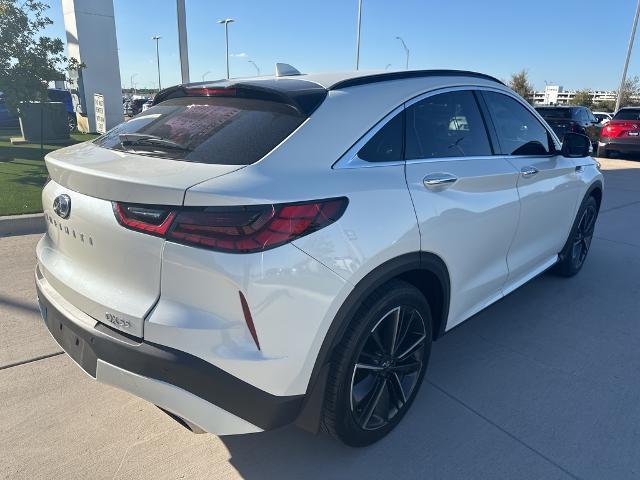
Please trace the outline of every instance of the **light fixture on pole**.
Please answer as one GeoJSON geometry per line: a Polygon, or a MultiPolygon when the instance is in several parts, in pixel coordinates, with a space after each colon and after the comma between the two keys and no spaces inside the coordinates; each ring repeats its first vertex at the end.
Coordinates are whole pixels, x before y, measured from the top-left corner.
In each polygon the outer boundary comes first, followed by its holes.
{"type": "Polygon", "coordinates": [[[250,59],[247,61],[252,64],[256,70],[257,74],[257,76],[260,76],[260,70],[256,63],[252,60],[250,59]]]}
{"type": "Polygon", "coordinates": [[[409,49],[404,41],[400,36],[396,36],[395,38],[398,39],[401,43],[405,51],[406,57],[406,68],[408,71],[409,67],[409,56],[410,52],[409,49]]]}
{"type": "Polygon", "coordinates": [[[232,23],[236,20],[232,19],[222,19],[224,20],[220,20],[216,23],[220,24],[224,24],[225,30],[225,38],[226,60],[226,78],[228,79],[230,78],[229,67],[229,53],[228,30],[228,23],[232,23]]]}
{"type": "Polygon", "coordinates": [[[385,70],[387,70],[393,65],[390,63],[385,66],[385,70]]]}
{"type": "Polygon", "coordinates": [[[362,0],[359,0],[358,3],[357,29],[356,46],[356,70],[360,69],[359,68],[360,54],[360,38],[361,28],[362,6],[362,0]]]}
{"type": "Polygon", "coordinates": [[[626,81],[626,77],[631,54],[632,49],[635,38],[636,31],[639,15],[640,17],[640,0],[638,0],[636,11],[632,28],[631,36],[629,41],[626,58],[620,85],[618,92],[615,109],[614,113],[618,111],[621,105],[622,95],[626,81]]]}
{"type": "Polygon", "coordinates": [[[211,73],[211,71],[207,71],[202,75],[202,79],[203,83],[205,81],[205,77],[210,73],[211,73]]]}
{"type": "Polygon", "coordinates": [[[159,36],[155,36],[151,38],[156,42],[156,52],[157,62],[158,82],[158,90],[162,90],[161,83],[160,65],[159,56],[159,40],[163,37],[159,36]]]}

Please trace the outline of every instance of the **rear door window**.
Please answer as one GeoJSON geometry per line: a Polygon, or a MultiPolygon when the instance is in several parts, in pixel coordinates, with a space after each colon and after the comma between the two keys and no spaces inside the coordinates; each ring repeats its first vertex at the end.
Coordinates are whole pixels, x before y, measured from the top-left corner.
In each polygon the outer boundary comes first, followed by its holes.
{"type": "Polygon", "coordinates": [[[453,91],[428,97],[406,108],[406,136],[405,155],[406,159],[418,159],[448,157],[483,156],[493,155],[485,125],[475,98],[471,91],[453,91]]]}
{"type": "Polygon", "coordinates": [[[96,145],[106,148],[126,151],[167,159],[201,163],[232,165],[248,165],[260,160],[302,124],[306,116],[290,105],[273,101],[230,97],[183,97],[168,100],[150,108],[127,122],[121,124],[95,140],[96,145]]]}
{"type": "Polygon", "coordinates": [[[486,91],[482,93],[496,130],[502,155],[547,155],[551,152],[549,135],[547,131],[534,115],[519,102],[511,97],[500,93],[486,91]]]}

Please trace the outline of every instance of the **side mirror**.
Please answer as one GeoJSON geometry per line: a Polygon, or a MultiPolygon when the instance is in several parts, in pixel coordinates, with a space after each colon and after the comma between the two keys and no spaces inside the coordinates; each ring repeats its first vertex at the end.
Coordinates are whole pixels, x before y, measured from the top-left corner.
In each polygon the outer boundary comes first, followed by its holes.
{"type": "Polygon", "coordinates": [[[562,142],[562,146],[561,153],[564,157],[577,158],[589,156],[591,149],[591,140],[585,135],[574,133],[566,133],[562,142]]]}

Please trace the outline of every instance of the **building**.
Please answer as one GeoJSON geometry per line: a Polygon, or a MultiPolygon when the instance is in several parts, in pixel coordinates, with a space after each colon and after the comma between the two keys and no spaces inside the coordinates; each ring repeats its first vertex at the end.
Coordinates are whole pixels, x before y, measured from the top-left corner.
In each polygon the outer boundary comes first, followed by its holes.
{"type": "MultiPolygon", "coordinates": [[[[562,86],[554,85],[546,85],[544,91],[535,92],[533,96],[533,103],[536,105],[548,104],[546,105],[568,105],[578,92],[574,90],[565,91],[562,86]]],[[[596,103],[607,101],[611,101],[615,102],[617,98],[617,92],[614,91],[595,90],[591,92],[593,102],[596,103]]]]}

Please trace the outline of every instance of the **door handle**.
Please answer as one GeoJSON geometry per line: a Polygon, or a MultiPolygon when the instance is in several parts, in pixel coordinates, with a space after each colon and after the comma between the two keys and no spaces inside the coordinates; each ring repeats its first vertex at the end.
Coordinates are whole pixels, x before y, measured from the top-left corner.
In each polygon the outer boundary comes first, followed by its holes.
{"type": "Polygon", "coordinates": [[[538,169],[532,166],[526,166],[521,169],[521,173],[523,177],[532,177],[536,175],[539,171],[538,169]]]}
{"type": "Polygon", "coordinates": [[[423,182],[424,186],[429,189],[435,189],[448,186],[456,182],[458,179],[455,175],[447,173],[433,173],[435,174],[430,174],[423,178],[423,182]]]}

